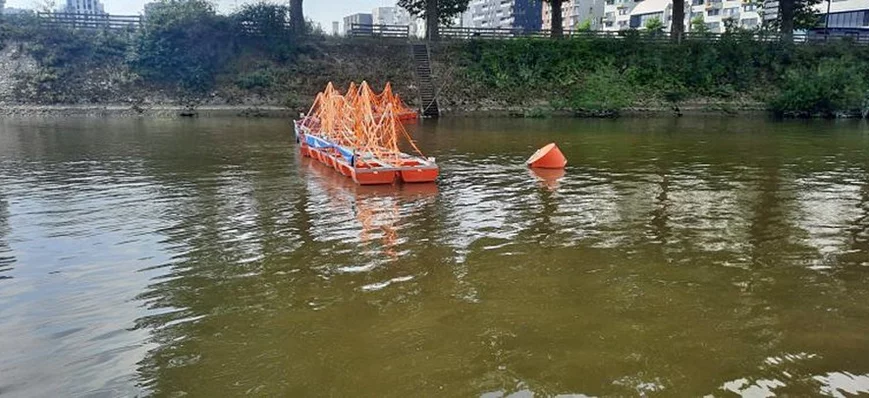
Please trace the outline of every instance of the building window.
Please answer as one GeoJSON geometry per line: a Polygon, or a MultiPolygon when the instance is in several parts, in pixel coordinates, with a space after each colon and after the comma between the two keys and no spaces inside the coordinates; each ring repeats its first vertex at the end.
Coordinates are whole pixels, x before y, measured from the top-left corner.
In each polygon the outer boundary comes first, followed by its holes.
{"type": "Polygon", "coordinates": [[[869,13],[862,11],[858,11],[854,12],[836,13],[830,15],[830,27],[845,28],[852,28],[863,27],[869,25],[869,20],[867,20],[869,13]]]}
{"type": "Polygon", "coordinates": [[[692,0],[692,5],[696,6],[705,4],[704,3],[704,0],[692,0]]]}
{"type": "Polygon", "coordinates": [[[719,15],[721,10],[719,9],[709,9],[707,12],[707,16],[715,16],[719,15]]]}
{"type": "Polygon", "coordinates": [[[707,29],[714,32],[718,31],[720,27],[720,23],[718,22],[712,22],[710,23],[706,23],[707,29]]]}
{"type": "Polygon", "coordinates": [[[723,15],[726,16],[735,16],[739,14],[738,7],[734,7],[730,8],[727,8],[723,10],[723,15]]]}
{"type": "Polygon", "coordinates": [[[742,26],[746,28],[753,28],[758,26],[758,18],[752,18],[748,19],[743,19],[741,22],[742,26]]]}
{"type": "Polygon", "coordinates": [[[626,8],[620,8],[619,11],[619,15],[628,15],[628,9],[626,8]]]}

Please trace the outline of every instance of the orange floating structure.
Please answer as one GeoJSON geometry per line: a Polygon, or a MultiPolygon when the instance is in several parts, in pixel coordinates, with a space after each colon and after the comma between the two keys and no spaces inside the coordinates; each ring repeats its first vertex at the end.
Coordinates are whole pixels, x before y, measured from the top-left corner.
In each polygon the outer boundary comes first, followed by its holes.
{"type": "Polygon", "coordinates": [[[391,83],[387,82],[382,92],[376,96],[377,100],[376,109],[376,114],[382,114],[388,105],[392,105],[399,120],[406,121],[418,119],[418,112],[409,107],[401,100],[399,96],[393,93],[391,83]]]}
{"type": "Polygon", "coordinates": [[[562,169],[566,166],[567,161],[563,154],[555,143],[551,143],[536,151],[527,161],[527,165],[533,168],[558,169],[562,169]]]}
{"type": "Polygon", "coordinates": [[[398,181],[409,183],[433,182],[439,176],[439,169],[433,158],[425,158],[401,123],[403,111],[401,100],[393,94],[389,84],[380,95],[374,93],[367,83],[363,82],[359,85],[351,84],[346,94],[340,94],[331,83],[317,97],[309,113],[303,118],[294,122],[295,134],[303,156],[314,158],[361,185],[373,185],[392,184],[398,181]],[[406,144],[417,154],[413,155],[400,151],[400,144],[406,144]]]}

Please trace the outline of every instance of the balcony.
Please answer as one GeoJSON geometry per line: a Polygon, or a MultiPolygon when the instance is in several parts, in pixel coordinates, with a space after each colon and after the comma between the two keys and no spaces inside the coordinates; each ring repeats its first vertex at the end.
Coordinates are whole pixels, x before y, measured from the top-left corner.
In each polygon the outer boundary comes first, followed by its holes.
{"type": "Polygon", "coordinates": [[[705,8],[708,10],[715,9],[722,9],[723,5],[723,3],[719,1],[717,2],[713,2],[707,3],[705,8]]]}

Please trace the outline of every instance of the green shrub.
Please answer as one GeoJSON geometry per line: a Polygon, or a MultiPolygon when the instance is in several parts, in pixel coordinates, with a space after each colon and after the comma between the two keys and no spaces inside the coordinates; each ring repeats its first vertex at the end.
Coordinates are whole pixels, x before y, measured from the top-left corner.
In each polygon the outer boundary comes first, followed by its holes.
{"type": "Polygon", "coordinates": [[[228,18],[217,14],[216,10],[210,2],[203,0],[162,0],[153,7],[140,32],[130,55],[130,62],[135,71],[145,78],[153,81],[174,84],[186,91],[195,92],[203,92],[213,86],[216,73],[221,70],[234,51],[234,44],[231,24],[228,18]]]}
{"type": "Polygon", "coordinates": [[[866,83],[864,72],[858,64],[852,60],[842,59],[822,61],[819,65],[806,67],[802,66],[793,68],[786,73],[779,94],[772,99],[770,106],[774,112],[783,115],[806,117],[813,116],[833,117],[840,113],[856,113],[862,109],[866,93],[869,88],[866,83]]]}
{"type": "Polygon", "coordinates": [[[632,104],[634,100],[632,88],[627,79],[625,74],[620,73],[610,65],[602,65],[586,76],[579,89],[573,91],[569,97],[569,105],[575,111],[582,114],[601,115],[613,115],[632,104]]]}
{"type": "Polygon", "coordinates": [[[274,85],[275,79],[274,75],[270,69],[258,69],[256,71],[244,74],[238,77],[236,84],[239,88],[247,90],[260,91],[271,88],[274,85]]]}

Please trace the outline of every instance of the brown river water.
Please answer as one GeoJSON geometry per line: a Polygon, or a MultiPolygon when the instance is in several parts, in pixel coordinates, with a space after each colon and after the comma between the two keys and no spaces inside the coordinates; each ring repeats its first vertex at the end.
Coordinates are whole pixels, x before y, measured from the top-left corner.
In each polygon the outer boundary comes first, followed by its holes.
{"type": "Polygon", "coordinates": [[[413,128],[421,148],[439,161],[443,173],[437,185],[362,188],[297,154],[287,120],[222,118],[191,120],[80,119],[5,119],[0,122],[0,397],[255,396],[489,397],[570,396],[844,396],[869,393],[869,125],[855,121],[786,122],[717,118],[592,120],[443,119],[413,128]],[[534,173],[522,164],[535,148],[556,141],[570,161],[565,172],[534,173]]]}

